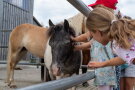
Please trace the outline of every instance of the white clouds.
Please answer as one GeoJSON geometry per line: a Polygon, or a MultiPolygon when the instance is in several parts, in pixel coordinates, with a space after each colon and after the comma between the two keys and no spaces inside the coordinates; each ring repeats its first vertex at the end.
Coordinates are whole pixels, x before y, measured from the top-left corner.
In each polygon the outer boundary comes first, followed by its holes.
{"type": "Polygon", "coordinates": [[[135,11],[134,13],[135,7],[135,0],[119,0],[118,6],[121,11],[124,15],[131,16],[133,18],[135,18],[135,11]]]}
{"type": "MultiPolygon", "coordinates": [[[[55,22],[53,23],[57,23],[63,20],[71,17],[77,14],[78,12],[70,3],[69,4],[67,0],[35,0],[34,5],[34,15],[39,21],[40,22],[44,23],[45,26],[48,25],[48,20],[51,19],[53,19],[51,20],[55,22]]],[[[89,4],[90,1],[88,0],[82,0],[86,2],[83,3],[89,4]]],[[[91,2],[92,4],[94,0],[91,0],[91,2]]]]}
{"type": "MultiPolygon", "coordinates": [[[[57,23],[64,20],[65,19],[73,16],[79,12],[70,4],[69,4],[67,0],[33,0],[35,1],[34,4],[34,15],[39,21],[40,22],[44,23],[45,26],[48,25],[48,20],[51,19],[53,19],[51,20],[55,22],[53,23],[57,23]]],[[[135,0],[119,0],[119,2],[118,6],[123,14],[128,15],[134,18],[135,18],[135,12],[133,11],[135,8],[135,0]]],[[[90,4],[96,1],[97,0],[82,0],[86,5],[90,4]]]]}
{"type": "Polygon", "coordinates": [[[71,5],[65,0],[35,0],[35,2],[34,6],[35,6],[34,10],[34,14],[35,16],[38,20],[46,25],[47,25],[48,19],[52,19],[52,21],[56,22],[54,23],[61,22],[59,21],[66,19],[64,18],[68,18],[76,14],[77,14],[78,11],[71,5]]]}

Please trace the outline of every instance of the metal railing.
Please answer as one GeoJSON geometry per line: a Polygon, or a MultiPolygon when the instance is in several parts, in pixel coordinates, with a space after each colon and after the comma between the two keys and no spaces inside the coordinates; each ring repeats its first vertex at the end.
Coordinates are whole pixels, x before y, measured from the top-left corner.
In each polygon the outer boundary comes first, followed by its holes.
{"type": "Polygon", "coordinates": [[[91,9],[89,8],[88,7],[88,6],[83,3],[82,0],[66,0],[77,9],[84,15],[87,17],[92,10],[92,7],[91,9]]]}
{"type": "MultiPolygon", "coordinates": [[[[28,63],[22,62],[20,63],[16,64],[19,65],[32,65],[36,66],[34,65],[40,66],[44,66],[46,64],[42,63],[38,62],[40,63],[30,63],[26,62],[28,63]]],[[[7,64],[7,62],[5,61],[0,61],[0,64],[7,64]]]]}
{"type": "Polygon", "coordinates": [[[85,82],[94,78],[95,76],[95,75],[94,71],[90,71],[92,72],[88,72],[84,74],[79,75],[66,78],[52,81],[48,82],[35,85],[29,86],[24,88],[16,89],[19,90],[65,90],[77,85],[85,82]]]}

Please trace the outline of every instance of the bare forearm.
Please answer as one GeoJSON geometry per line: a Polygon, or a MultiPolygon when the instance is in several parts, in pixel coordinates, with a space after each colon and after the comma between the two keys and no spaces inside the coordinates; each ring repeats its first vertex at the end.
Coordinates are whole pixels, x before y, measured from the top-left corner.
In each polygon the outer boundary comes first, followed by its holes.
{"type": "Polygon", "coordinates": [[[114,57],[116,58],[113,58],[102,63],[105,63],[103,64],[104,66],[103,67],[109,66],[113,66],[125,64],[125,61],[118,57],[114,57]]]}
{"type": "Polygon", "coordinates": [[[74,41],[79,42],[83,42],[88,41],[88,38],[91,37],[90,33],[88,32],[86,33],[81,35],[74,38],[74,41]]]}
{"type": "Polygon", "coordinates": [[[75,50],[88,50],[89,49],[91,45],[90,46],[90,42],[86,42],[88,43],[84,43],[80,45],[76,45],[75,48],[75,50]]]}
{"type": "Polygon", "coordinates": [[[125,61],[118,57],[115,57],[115,58],[102,62],[89,62],[88,66],[92,68],[98,68],[102,67],[113,66],[125,64],[125,61]]]}
{"type": "Polygon", "coordinates": [[[74,40],[78,42],[83,42],[87,41],[87,37],[84,35],[79,35],[81,36],[77,36],[74,40]]]}

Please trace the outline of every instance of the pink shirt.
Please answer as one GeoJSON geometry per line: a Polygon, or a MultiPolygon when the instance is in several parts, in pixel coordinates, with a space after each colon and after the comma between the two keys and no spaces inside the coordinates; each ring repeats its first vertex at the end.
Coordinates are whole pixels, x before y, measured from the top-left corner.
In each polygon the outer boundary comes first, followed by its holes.
{"type": "Polygon", "coordinates": [[[135,59],[135,39],[134,41],[133,39],[132,44],[130,49],[125,49],[121,48],[118,44],[117,46],[115,40],[112,45],[113,52],[119,57],[125,61],[126,63],[131,64],[132,64],[133,59],[135,59]]]}

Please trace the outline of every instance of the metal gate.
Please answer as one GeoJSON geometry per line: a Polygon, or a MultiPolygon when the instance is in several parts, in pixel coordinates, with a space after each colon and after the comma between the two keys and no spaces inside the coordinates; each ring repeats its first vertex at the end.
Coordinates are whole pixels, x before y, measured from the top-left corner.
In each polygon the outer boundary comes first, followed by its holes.
{"type": "Polygon", "coordinates": [[[5,61],[7,56],[8,45],[9,35],[11,31],[12,30],[0,30],[0,59],[1,61],[5,61]]]}
{"type": "MultiPolygon", "coordinates": [[[[21,24],[25,23],[29,23],[33,24],[33,6],[34,0],[0,0],[0,9],[1,7],[0,16],[0,61],[4,61],[3,60],[5,61],[7,57],[8,45],[8,41],[10,33],[12,30],[12,29],[21,24]]],[[[27,59],[31,60],[29,59],[38,59],[32,55],[28,54],[27,57],[23,58],[27,60],[27,59]]]]}

